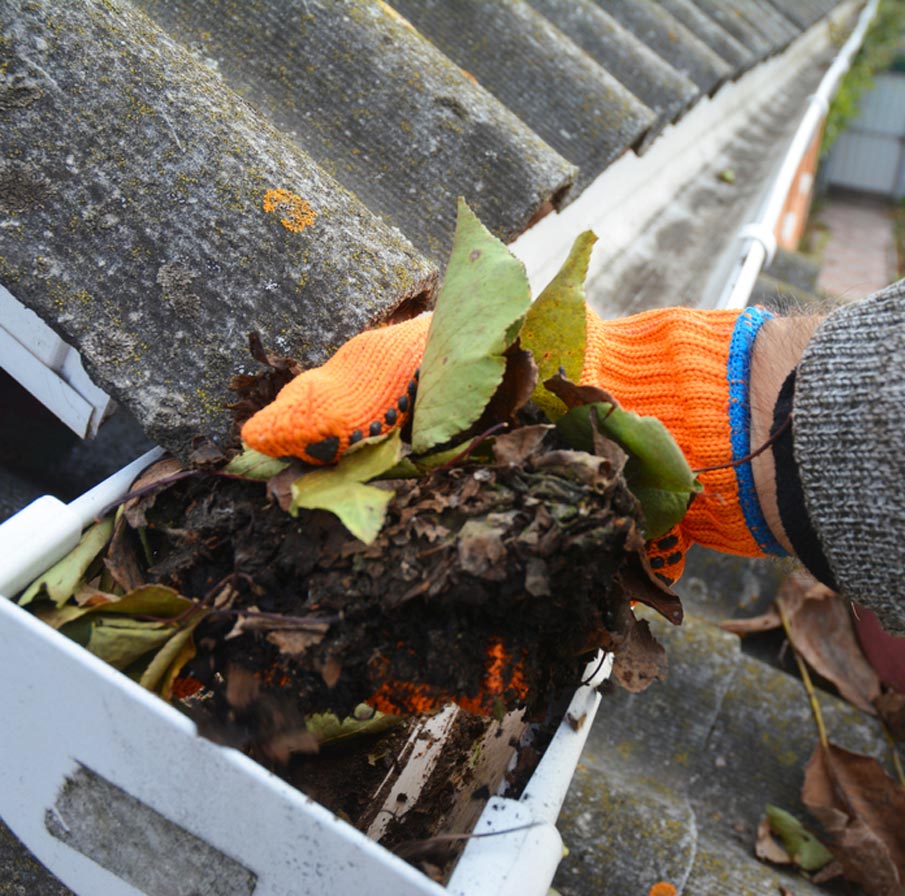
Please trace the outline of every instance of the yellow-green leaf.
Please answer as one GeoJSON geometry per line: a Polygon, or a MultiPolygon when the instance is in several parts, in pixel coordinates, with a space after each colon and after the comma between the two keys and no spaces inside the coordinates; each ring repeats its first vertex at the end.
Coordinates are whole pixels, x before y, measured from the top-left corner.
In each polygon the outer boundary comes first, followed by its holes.
{"type": "Polygon", "coordinates": [[[122,670],[151,651],[158,649],[172,637],[175,631],[174,627],[165,623],[146,622],[126,617],[122,618],[105,617],[94,619],[86,647],[92,653],[117,668],[122,670]]]}
{"type": "Polygon", "coordinates": [[[276,475],[288,466],[289,462],[268,456],[247,447],[242,453],[233,458],[224,469],[225,473],[250,479],[266,481],[276,475]]]}
{"type": "Polygon", "coordinates": [[[148,584],[139,587],[123,596],[120,600],[103,604],[90,608],[92,612],[106,614],[139,615],[158,617],[162,619],[170,619],[181,615],[196,604],[170,587],[157,584],[148,584]]]}
{"type": "Polygon", "coordinates": [[[530,304],[530,288],[524,266],[509,251],[506,246],[485,228],[461,198],[451,255],[431,323],[424,355],[414,412],[412,445],[415,454],[422,454],[464,432],[477,421],[502,380],[506,364],[504,352],[514,342],[530,304]]]}
{"type": "Polygon", "coordinates": [[[338,516],[348,530],[363,542],[370,543],[376,538],[384,521],[387,506],[392,499],[394,492],[363,484],[393,467],[399,459],[401,452],[401,442],[398,430],[394,430],[389,436],[346,453],[337,466],[310,471],[293,482],[291,488],[292,500],[289,511],[295,516],[300,508],[328,510],[338,516]]]}
{"type": "Polygon", "coordinates": [[[150,691],[160,690],[162,685],[169,688],[172,684],[172,680],[181,668],[194,654],[194,646],[192,642],[192,636],[195,628],[202,619],[200,615],[189,625],[174,631],[171,636],[163,645],[151,661],[141,677],[139,683],[150,691]],[[188,645],[190,650],[185,651],[188,645]]]}
{"type": "Polygon", "coordinates": [[[544,381],[553,376],[563,367],[567,378],[578,383],[583,369],[587,336],[585,282],[592,249],[598,238],[592,231],[585,231],[576,239],[568,258],[554,278],[529,309],[520,336],[520,346],[531,351],[538,368],[538,380],[532,398],[552,422],[567,412],[566,405],[543,386],[544,381]]]}
{"type": "Polygon", "coordinates": [[[58,607],[62,606],[78,589],[86,572],[110,539],[113,528],[113,518],[109,517],[86,530],[77,546],[68,554],[32,583],[17,601],[21,606],[25,606],[37,597],[44,594],[58,607]]]}

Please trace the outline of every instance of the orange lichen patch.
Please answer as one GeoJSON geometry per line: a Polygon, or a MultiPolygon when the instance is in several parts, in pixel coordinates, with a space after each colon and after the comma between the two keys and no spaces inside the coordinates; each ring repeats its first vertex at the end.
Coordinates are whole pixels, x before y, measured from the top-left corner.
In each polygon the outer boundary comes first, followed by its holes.
{"type": "Polygon", "coordinates": [[[677,896],[677,892],[676,888],[673,884],[663,881],[661,881],[656,883],[650,888],[648,896],[677,896]]]}
{"type": "Polygon", "coordinates": [[[248,420],[242,430],[242,438],[248,446],[271,457],[294,456],[313,464],[336,462],[351,445],[367,437],[380,435],[404,424],[412,412],[420,367],[431,316],[425,315],[405,322],[361,333],[346,343],[322,366],[304,372],[284,386],[275,400],[248,420]]]}
{"type": "Polygon", "coordinates": [[[280,223],[288,230],[294,233],[298,233],[314,223],[317,214],[309,203],[296,194],[284,189],[270,189],[265,193],[262,205],[265,212],[281,214],[280,223]]]}

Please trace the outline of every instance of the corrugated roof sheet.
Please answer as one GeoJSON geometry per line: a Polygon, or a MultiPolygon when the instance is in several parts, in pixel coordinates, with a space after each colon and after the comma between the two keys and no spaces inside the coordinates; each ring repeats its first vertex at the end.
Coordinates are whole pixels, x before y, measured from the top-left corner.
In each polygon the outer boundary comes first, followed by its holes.
{"type": "Polygon", "coordinates": [[[749,48],[726,31],[712,18],[691,0],[659,0],[661,6],[712,49],[738,72],[746,70],[757,61],[756,54],[749,48]]]}
{"type": "Polygon", "coordinates": [[[82,351],[90,375],[131,409],[152,436],[183,452],[196,434],[222,438],[228,423],[226,383],[246,363],[245,334],[253,328],[268,332],[270,344],[301,352],[314,362],[365,325],[389,313],[401,302],[431,294],[437,273],[400,235],[387,227],[294,145],[132,7],[59,3],[25,6],[4,29],[7,88],[16,87],[19,104],[3,114],[0,200],[7,223],[0,248],[0,276],[5,285],[82,351]]]}
{"type": "Polygon", "coordinates": [[[594,3],[590,0],[529,0],[532,6],[552,22],[593,59],[627,87],[658,116],[656,123],[649,128],[645,141],[651,141],[669,123],[677,118],[702,92],[690,79],[678,72],[594,3]]]}
{"type": "MultiPolygon", "coordinates": [[[[819,896],[823,891],[795,873],[754,859],[756,828],[769,803],[804,817],[800,796],[804,767],[818,740],[805,690],[798,679],[742,652],[738,638],[688,614],[679,629],[654,619],[651,626],[669,655],[669,677],[636,696],[617,690],[604,697],[558,824],[569,853],[560,866],[553,884],[563,896],[598,896],[602,893],[644,895],[657,880],[673,883],[678,892],[698,896],[761,896],[778,892],[781,884],[799,896],[819,896]]],[[[819,699],[833,743],[889,762],[890,754],[879,720],[824,692],[819,699]]],[[[738,605],[748,594],[723,592],[726,602],[738,605]]]]}
{"type": "Polygon", "coordinates": [[[763,58],[784,47],[798,30],[772,6],[763,0],[696,0],[698,6],[703,10],[746,47],[750,48],[758,59],[763,58]]]}
{"type": "MultiPolygon", "coordinates": [[[[502,104],[384,5],[353,0],[313,3],[295,0],[254,4],[239,0],[200,3],[193,0],[136,0],[155,21],[202,59],[212,61],[229,86],[253,105],[334,177],[388,222],[400,228],[418,249],[438,263],[446,260],[454,227],[457,196],[463,195],[487,225],[507,241],[518,235],[545,204],[558,205],[574,179],[575,169],[502,104]]],[[[585,99],[600,85],[589,82],[585,99]]],[[[597,132],[613,123],[607,118],[597,132]]]]}
{"type": "Polygon", "coordinates": [[[393,6],[456,63],[475,77],[562,155],[579,167],[578,184],[581,188],[630,147],[639,142],[656,120],[656,115],[614,77],[585,54],[548,21],[524,3],[513,0],[392,0],[393,6]]]}
{"type": "Polygon", "coordinates": [[[633,0],[629,3],[619,0],[595,0],[597,4],[647,44],[674,68],[688,77],[705,93],[710,93],[732,76],[734,69],[666,10],[650,0],[633,0]]]}
{"type": "Polygon", "coordinates": [[[363,0],[209,0],[39,1],[26,5],[3,4],[0,160],[0,281],[81,352],[92,378],[138,417],[151,436],[183,454],[193,433],[221,439],[227,427],[225,382],[246,363],[245,333],[257,328],[268,346],[315,363],[356,330],[404,305],[429,303],[452,236],[456,197],[462,194],[497,235],[511,240],[539,217],[571,200],[618,156],[642,149],[668,123],[752,63],[729,25],[766,55],[777,51],[830,0],[733,0],[727,8],[707,0],[580,0],[445,0],[398,0],[395,6],[363,0]],[[801,7],[796,19],[777,10],[801,7]]]}

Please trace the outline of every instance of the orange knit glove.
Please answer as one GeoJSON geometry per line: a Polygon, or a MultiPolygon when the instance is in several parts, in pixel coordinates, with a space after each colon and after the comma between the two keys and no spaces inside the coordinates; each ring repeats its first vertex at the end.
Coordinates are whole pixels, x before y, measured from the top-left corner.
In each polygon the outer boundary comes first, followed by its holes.
{"type": "Polygon", "coordinates": [[[621,319],[603,322],[589,309],[587,316],[587,345],[581,383],[603,386],[627,409],[662,420],[694,470],[718,469],[698,473],[704,491],[697,495],[679,526],[648,544],[648,554],[652,567],[668,586],[674,583],[683,572],[686,549],[694,542],[713,549],[744,556],[786,555],[763,519],[749,463],[743,460],[750,453],[748,389],[751,350],[759,328],[772,315],[756,307],[741,311],[670,308],[649,311],[621,319]]]}
{"type": "MultiPolygon", "coordinates": [[[[580,384],[604,387],[628,410],[659,418],[670,431],[693,469],[725,466],[699,475],[704,488],[678,526],[649,544],[650,564],[668,585],[677,580],[684,566],[685,551],[692,542],[742,556],[784,555],[763,520],[748,463],[738,463],[749,453],[747,393],[750,352],[759,327],[770,315],[755,307],[744,312],[674,308],[652,310],[622,319],[603,321],[588,307],[586,355],[580,384]]],[[[250,447],[270,456],[292,455],[314,464],[335,462],[352,443],[404,424],[411,412],[431,316],[423,315],[413,320],[361,333],[342,346],[324,366],[304,372],[284,387],[275,401],[245,423],[241,436],[250,447]]]]}

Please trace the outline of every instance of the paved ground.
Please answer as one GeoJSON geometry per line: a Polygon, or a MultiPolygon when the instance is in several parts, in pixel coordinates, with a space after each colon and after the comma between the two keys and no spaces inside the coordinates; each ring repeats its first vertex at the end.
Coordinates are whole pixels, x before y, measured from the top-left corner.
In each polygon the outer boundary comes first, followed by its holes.
{"type": "Polygon", "coordinates": [[[819,289],[833,296],[852,299],[867,295],[896,280],[896,254],[893,231],[892,209],[888,201],[849,194],[831,195],[824,203],[817,214],[816,242],[822,257],[822,265],[817,284],[819,289]]]}

